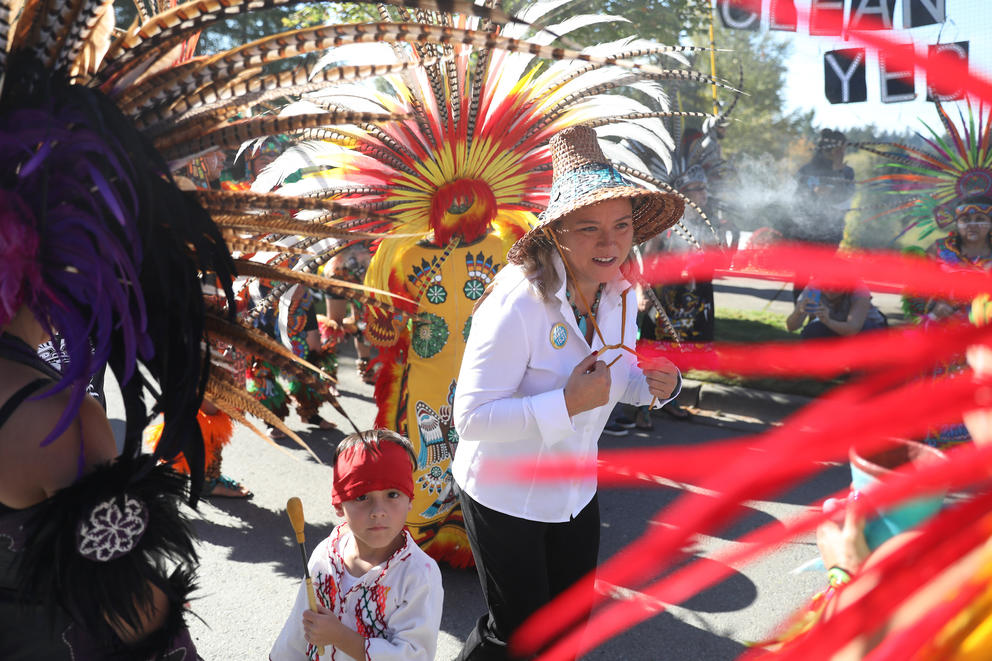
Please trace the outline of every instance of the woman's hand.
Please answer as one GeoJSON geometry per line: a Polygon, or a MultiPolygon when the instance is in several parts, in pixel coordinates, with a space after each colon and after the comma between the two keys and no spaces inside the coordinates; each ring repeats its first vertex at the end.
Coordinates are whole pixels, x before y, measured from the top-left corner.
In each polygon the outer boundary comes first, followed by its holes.
{"type": "MultiPolygon", "coordinates": [[[[826,568],[839,567],[852,574],[860,569],[870,554],[864,535],[865,519],[855,514],[854,508],[834,502],[834,508],[845,507],[843,526],[832,520],[825,521],[817,529],[817,544],[826,568]]],[[[824,509],[828,511],[831,504],[829,500],[824,505],[824,509]]]]}
{"type": "Polygon", "coordinates": [[[574,368],[565,385],[564,396],[568,413],[570,417],[582,412],[605,405],[608,401],[611,382],[610,370],[603,361],[598,359],[598,353],[592,353],[574,368]]]}
{"type": "Polygon", "coordinates": [[[679,369],[669,360],[659,356],[640,366],[647,380],[649,390],[654,397],[663,400],[671,397],[679,381],[679,369]]]}

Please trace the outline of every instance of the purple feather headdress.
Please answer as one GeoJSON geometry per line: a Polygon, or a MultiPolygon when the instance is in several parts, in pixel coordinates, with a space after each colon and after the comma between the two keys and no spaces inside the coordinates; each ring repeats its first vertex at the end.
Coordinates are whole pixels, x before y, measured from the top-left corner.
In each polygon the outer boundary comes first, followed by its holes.
{"type": "Polygon", "coordinates": [[[233,261],[214,223],[193,196],[178,189],[162,156],[103,93],[48,74],[34,57],[20,52],[10,59],[0,105],[0,323],[5,324],[25,304],[48,332],[57,332],[64,342],[66,357],[62,378],[51,394],[69,389],[69,404],[43,444],[62,434],[77,414],[91,377],[108,364],[121,385],[127,419],[124,453],[137,455],[148,418],[147,394],[154,398],[154,412],[163,412],[165,424],[155,455],[168,460],[183,451],[190,466],[194,487],[203,480],[203,446],[196,414],[202,399],[209,363],[209,349],[204,341],[202,277],[217,278],[232,301],[233,261]]]}
{"type": "Polygon", "coordinates": [[[141,265],[140,244],[134,232],[137,206],[133,188],[128,182],[133,176],[112,137],[100,136],[87,127],[84,116],[70,108],[57,113],[44,109],[24,109],[0,117],[0,163],[19,164],[4,191],[4,233],[25,243],[5,252],[16,252],[9,285],[4,277],[2,302],[6,316],[13,316],[7,305],[26,304],[49,333],[56,331],[64,338],[69,359],[63,378],[54,393],[71,387],[70,404],[45,442],[61,434],[75,415],[91,376],[110,359],[112,333],[117,328],[124,342],[125,380],[133,374],[137,358],[148,359],[152,352],[138,271],[141,265]],[[29,210],[23,201],[31,200],[37,211],[29,210]]]}
{"type": "Polygon", "coordinates": [[[24,268],[19,289],[21,297],[49,333],[56,331],[64,338],[69,359],[63,379],[54,392],[71,387],[71,403],[46,441],[63,432],[81,402],[89,379],[110,359],[112,331],[118,329],[124,341],[125,380],[132,376],[138,356],[146,360],[152,353],[138,271],[140,267],[140,244],[135,235],[136,198],[128,180],[133,177],[112,137],[98,135],[84,124],[84,117],[70,109],[59,114],[39,109],[24,109],[0,118],[0,163],[20,163],[5,197],[19,201],[9,216],[21,215],[21,233],[35,236],[36,266],[24,268]],[[32,200],[41,213],[37,221],[21,201],[32,200]],[[37,242],[37,233],[43,234],[43,241],[37,242]],[[108,175],[116,179],[112,186],[108,175]]]}
{"type": "Polygon", "coordinates": [[[14,316],[22,304],[31,302],[31,293],[39,291],[42,287],[41,270],[37,262],[38,238],[33,217],[30,211],[15,192],[0,189],[0,326],[7,324],[14,316]]]}

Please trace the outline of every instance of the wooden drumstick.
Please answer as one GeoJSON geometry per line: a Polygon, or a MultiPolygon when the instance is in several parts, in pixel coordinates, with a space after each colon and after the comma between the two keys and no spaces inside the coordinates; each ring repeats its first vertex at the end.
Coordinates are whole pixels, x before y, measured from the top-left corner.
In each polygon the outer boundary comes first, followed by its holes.
{"type": "MultiPolygon", "coordinates": [[[[311,577],[309,571],[307,554],[305,544],[304,526],[305,522],[302,501],[297,497],[292,497],[287,502],[286,508],[301,552],[309,605],[311,611],[318,612],[318,607],[311,577]]],[[[324,656],[324,646],[320,646],[316,649],[320,656],[324,656]]]]}

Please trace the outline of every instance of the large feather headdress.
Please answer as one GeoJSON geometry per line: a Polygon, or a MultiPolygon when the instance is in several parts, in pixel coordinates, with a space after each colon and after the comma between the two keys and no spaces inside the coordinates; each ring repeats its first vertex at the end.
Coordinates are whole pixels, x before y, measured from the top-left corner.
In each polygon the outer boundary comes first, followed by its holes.
{"type": "Polygon", "coordinates": [[[389,285],[388,270],[394,255],[426,236],[439,247],[475,240],[492,225],[498,232],[519,237],[546,205],[552,176],[548,138],[567,126],[586,123],[596,127],[606,147],[608,135],[635,136],[652,149],[667,155],[674,146],[661,118],[682,114],[670,111],[664,80],[710,80],[702,75],[679,66],[687,63],[680,53],[691,49],[631,38],[576,50],[551,45],[582,27],[623,19],[605,15],[581,15],[555,22],[570,5],[543,1],[523,10],[520,23],[502,25],[482,17],[451,14],[424,14],[413,24],[406,10],[381,8],[384,23],[365,28],[376,33],[374,45],[340,47],[327,52],[312,72],[313,79],[340,78],[346,72],[364,79],[305,94],[303,100],[282,112],[284,119],[324,110],[404,114],[405,121],[380,125],[354,124],[330,131],[310,132],[258,179],[256,190],[281,185],[283,194],[325,198],[378,214],[366,228],[384,234],[367,280],[389,285]],[[676,68],[668,69],[640,61],[646,55],[671,58],[676,68]],[[375,62],[361,66],[340,63],[350,61],[375,62]],[[533,30],[533,24],[547,25],[547,30],[533,30]]]}
{"type": "MultiPolygon", "coordinates": [[[[330,279],[231,258],[227,244],[242,245],[251,235],[277,232],[323,236],[345,235],[332,222],[344,212],[351,219],[357,213],[329,202],[232,191],[180,192],[170,173],[197,156],[263,136],[349,122],[387,120],[390,114],[322,111],[289,118],[267,117],[235,119],[279,88],[278,95],[322,84],[294,70],[268,76],[261,66],[326,47],[337,38],[334,26],[273,36],[211,56],[188,57],[197,33],[221,19],[285,4],[284,0],[158,3],[153,14],[137,2],[139,18],[127,31],[115,30],[112,0],[5,0],[0,3],[0,149],[5,155],[2,194],[4,276],[0,297],[3,324],[25,303],[48,328],[64,336],[70,364],[59,388],[71,387],[73,400],[52,435],[66,427],[82,399],[86,382],[106,362],[122,384],[127,420],[125,453],[136,454],[148,413],[143,397],[150,393],[166,422],[155,454],[168,459],[182,450],[191,466],[194,488],[202,479],[202,444],[195,414],[205,391],[222,409],[241,419],[239,409],[266,415],[223,370],[210,370],[206,338],[218,339],[261,356],[299,362],[287,351],[233,320],[232,274],[316,284],[325,287],[349,286],[330,279]],[[297,223],[286,214],[299,208],[321,211],[321,223],[297,223]],[[226,294],[204,302],[204,284],[226,294]]],[[[466,5],[467,12],[505,21],[500,11],[466,5]]]]}
{"type": "MultiPolygon", "coordinates": [[[[350,28],[337,28],[340,37],[310,73],[309,81],[342,81],[322,89],[302,89],[302,99],[281,111],[282,121],[323,111],[403,115],[403,121],[386,123],[356,122],[327,130],[297,132],[297,142],[258,178],[253,189],[264,192],[278,186],[283,195],[329,200],[362,213],[348,226],[380,236],[365,284],[409,298],[425,294],[427,282],[457,245],[467,245],[493,230],[508,247],[535,224],[536,214],[547,206],[552,177],[549,138],[568,126],[587,124],[595,128],[603,148],[612,147],[611,136],[633,137],[659,153],[668,154],[674,145],[662,118],[682,115],[671,110],[664,83],[670,80],[709,81],[708,77],[687,69],[683,53],[694,49],[631,38],[580,48],[570,40],[580,28],[624,20],[604,14],[568,16],[575,3],[538,2],[524,9],[513,24],[461,11],[412,13],[401,7],[380,6],[381,23],[362,27],[363,39],[344,37],[350,28]],[[435,263],[423,269],[414,294],[393,269],[404,252],[425,239],[441,251],[435,263]]],[[[400,397],[394,391],[403,362],[403,341],[393,345],[400,322],[397,315],[370,315],[367,336],[380,347],[381,376],[376,389],[380,425],[394,419],[400,397]]],[[[314,270],[350,243],[344,237],[317,256],[303,258],[304,269],[314,270]]],[[[418,312],[412,301],[397,300],[396,304],[409,315],[418,312]]]]}
{"type": "Polygon", "coordinates": [[[972,195],[992,195],[992,120],[987,107],[981,105],[976,109],[968,102],[967,113],[959,112],[959,121],[955,122],[940,101],[934,103],[944,132],[943,136],[924,122],[929,137],[921,136],[925,149],[898,143],[850,143],[855,147],[880,155],[888,160],[886,173],[868,180],[901,200],[881,215],[897,212],[903,214],[907,222],[899,237],[904,237],[902,243],[924,249],[944,232],[953,226],[955,216],[953,209],[956,200],[972,195]]]}

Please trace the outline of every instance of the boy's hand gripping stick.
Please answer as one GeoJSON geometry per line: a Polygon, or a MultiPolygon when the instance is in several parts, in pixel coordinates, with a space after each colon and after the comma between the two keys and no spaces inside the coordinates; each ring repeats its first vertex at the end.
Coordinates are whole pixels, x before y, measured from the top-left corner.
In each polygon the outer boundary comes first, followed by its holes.
{"type": "MultiPolygon", "coordinates": [[[[318,613],[318,606],[308,566],[308,561],[305,544],[304,526],[305,522],[303,509],[301,500],[297,497],[292,497],[287,502],[286,508],[301,551],[304,573],[310,610],[318,613]]],[[[320,656],[324,656],[324,646],[321,646],[316,649],[320,656]]]]}

